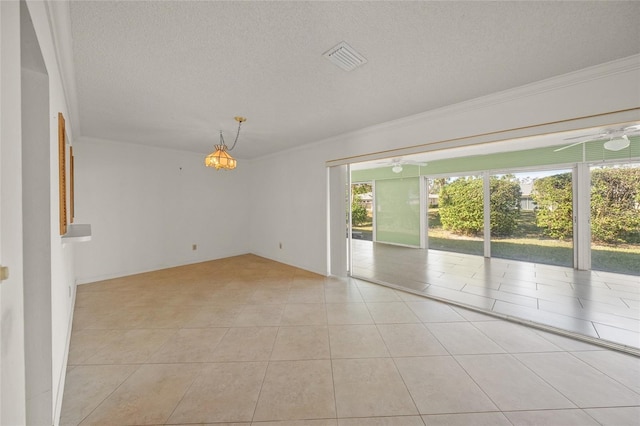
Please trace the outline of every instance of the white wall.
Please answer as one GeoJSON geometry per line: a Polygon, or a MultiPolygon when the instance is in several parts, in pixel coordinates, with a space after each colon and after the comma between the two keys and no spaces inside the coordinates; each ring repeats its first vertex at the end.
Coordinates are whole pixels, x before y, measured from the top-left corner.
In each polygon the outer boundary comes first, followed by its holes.
{"type": "Polygon", "coordinates": [[[321,145],[313,145],[301,149],[290,151],[252,162],[252,176],[251,197],[259,208],[251,210],[251,241],[250,251],[255,254],[322,274],[326,272],[326,182],[327,177],[324,165],[326,158],[326,150],[321,145]]]}
{"type": "MultiPolygon", "coordinates": [[[[69,117],[68,105],[59,70],[59,64],[50,21],[50,4],[38,1],[28,1],[27,5],[31,16],[38,41],[49,77],[49,112],[50,188],[51,279],[51,340],[52,352],[51,356],[52,368],[52,419],[56,420],[60,410],[66,370],[66,359],[68,351],[75,286],[74,271],[74,246],[63,245],[59,230],[58,154],[58,112],[62,112],[65,117],[69,117]]],[[[72,137],[71,127],[67,125],[67,133],[72,137]]]]}
{"type": "Polygon", "coordinates": [[[43,73],[22,68],[22,115],[23,132],[22,136],[23,160],[22,168],[23,212],[23,242],[25,346],[27,414],[27,424],[43,424],[50,423],[53,410],[52,389],[52,329],[51,325],[52,311],[51,285],[52,281],[51,271],[50,170],[40,166],[50,161],[49,136],[49,93],[48,76],[43,73]]]}
{"type": "Polygon", "coordinates": [[[0,412],[0,425],[26,424],[25,358],[24,329],[24,304],[22,254],[22,192],[21,101],[20,18],[20,6],[18,2],[0,2],[0,168],[0,252],[2,265],[9,268],[9,278],[0,284],[0,412]]]}
{"type": "Polygon", "coordinates": [[[92,240],[77,247],[76,256],[77,283],[82,283],[247,253],[249,249],[249,211],[261,209],[259,204],[250,198],[249,165],[241,160],[234,172],[218,171],[204,166],[204,155],[181,151],[93,139],[82,138],[74,144],[76,195],[76,223],[90,223],[92,227],[92,240]],[[192,244],[197,244],[197,250],[192,250],[192,244]]]}
{"type": "MultiPolygon", "coordinates": [[[[15,237],[18,233],[22,239],[22,222],[14,217],[23,213],[22,198],[5,198],[5,185],[22,190],[22,163],[19,156],[12,156],[16,149],[21,151],[22,137],[19,127],[22,120],[11,115],[21,112],[20,75],[21,60],[13,54],[20,49],[21,38],[14,33],[5,38],[11,28],[15,33],[20,21],[19,2],[2,2],[2,47],[0,51],[2,55],[2,163],[3,186],[2,225],[3,260],[11,269],[11,279],[2,283],[2,386],[0,424],[25,424],[27,418],[25,411],[25,381],[24,302],[22,290],[23,285],[21,240],[12,244],[13,253],[8,257],[5,251],[5,238],[15,237]],[[5,352],[16,345],[22,345],[22,362],[11,357],[5,358],[5,352]],[[11,162],[10,168],[5,168],[5,160],[11,162]],[[5,173],[9,169],[11,173],[7,180],[5,173]]],[[[49,103],[47,112],[49,119],[49,163],[43,166],[50,169],[50,189],[42,191],[49,197],[50,239],[50,296],[51,314],[38,318],[39,324],[52,327],[46,334],[51,338],[51,354],[43,354],[46,362],[51,362],[51,389],[49,406],[53,410],[48,417],[52,423],[56,416],[55,412],[60,402],[63,385],[73,296],[69,294],[69,290],[75,291],[73,271],[73,248],[63,247],[58,230],[57,115],[59,111],[68,116],[67,103],[62,85],[49,17],[48,2],[28,1],[27,5],[42,56],[49,78],[49,103]]]]}
{"type": "MultiPolygon", "coordinates": [[[[543,131],[558,131],[602,123],[609,124],[622,116],[640,119],[640,113],[636,111],[592,118],[591,116],[640,107],[640,55],[512,90],[376,126],[253,161],[254,184],[252,188],[254,198],[259,199],[261,210],[251,212],[251,251],[262,256],[320,273],[327,273],[326,229],[327,193],[325,161],[376,153],[380,156],[391,156],[385,151],[425,144],[418,150],[427,151],[447,144],[451,147],[468,142],[462,141],[440,144],[429,147],[430,143],[551,123],[543,131]],[[285,243],[283,249],[278,248],[278,241],[285,243]],[[581,117],[587,117],[580,120],[560,122],[581,117]]],[[[540,129],[523,129],[511,132],[511,136],[523,136],[544,132],[540,129]]],[[[342,250],[343,241],[333,241],[331,250],[342,250]]],[[[497,134],[480,138],[486,141],[498,140],[497,134]]],[[[332,219],[339,223],[345,220],[339,212],[332,219]]],[[[339,184],[333,191],[343,191],[339,184]]]]}

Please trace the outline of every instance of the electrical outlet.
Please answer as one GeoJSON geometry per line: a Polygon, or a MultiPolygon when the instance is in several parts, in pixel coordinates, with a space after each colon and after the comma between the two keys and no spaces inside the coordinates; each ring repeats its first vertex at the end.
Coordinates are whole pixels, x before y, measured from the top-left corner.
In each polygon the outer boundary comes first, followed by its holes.
{"type": "Polygon", "coordinates": [[[192,250],[194,251],[197,250],[197,244],[193,244],[192,246],[192,250]]]}
{"type": "Polygon", "coordinates": [[[1,266],[0,264],[0,281],[7,280],[9,279],[9,268],[5,266],[1,266]]]}

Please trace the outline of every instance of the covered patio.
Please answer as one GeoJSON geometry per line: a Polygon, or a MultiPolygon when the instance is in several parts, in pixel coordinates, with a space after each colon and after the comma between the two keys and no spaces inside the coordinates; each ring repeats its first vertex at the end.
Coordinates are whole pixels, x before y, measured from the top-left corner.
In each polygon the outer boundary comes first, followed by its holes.
{"type": "Polygon", "coordinates": [[[597,271],[580,271],[571,268],[433,250],[405,247],[382,243],[351,239],[352,276],[454,304],[483,311],[505,318],[591,341],[636,354],[640,354],[640,277],[597,271]]]}

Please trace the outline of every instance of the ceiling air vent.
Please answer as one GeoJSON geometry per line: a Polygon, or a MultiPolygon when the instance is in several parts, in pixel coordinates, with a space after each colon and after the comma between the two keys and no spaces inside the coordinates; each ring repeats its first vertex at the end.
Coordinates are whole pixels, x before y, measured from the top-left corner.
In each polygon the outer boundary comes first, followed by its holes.
{"type": "Polygon", "coordinates": [[[339,67],[346,71],[350,71],[366,63],[366,59],[345,42],[343,41],[323,54],[323,56],[339,67]]]}

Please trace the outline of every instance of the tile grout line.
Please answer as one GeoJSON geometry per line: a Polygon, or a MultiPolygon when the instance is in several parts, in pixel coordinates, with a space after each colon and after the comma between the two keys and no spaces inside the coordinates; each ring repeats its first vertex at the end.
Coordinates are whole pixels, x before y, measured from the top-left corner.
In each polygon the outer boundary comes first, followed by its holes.
{"type": "MultiPolygon", "coordinates": [[[[566,351],[568,354],[579,362],[584,364],[591,368],[596,370],[608,378],[632,392],[640,396],[640,392],[633,389],[608,374],[604,371],[588,362],[583,360],[574,354],[573,351],[566,351]]],[[[591,406],[587,408],[592,408],[591,406]]]]}
{"type": "MultiPolygon", "coordinates": [[[[396,362],[395,357],[392,356],[391,351],[387,343],[382,336],[378,327],[378,324],[375,324],[377,330],[389,354],[394,367],[404,386],[407,392],[410,397],[415,409],[417,414],[420,418],[424,425],[425,423],[423,418],[422,420],[422,414],[419,409],[414,397],[406,383],[405,379],[399,369],[396,362]]],[[[420,324],[421,325],[424,327],[424,325],[420,324]]]]}
{"type": "MultiPolygon", "coordinates": [[[[522,361],[518,357],[517,355],[523,355],[521,354],[508,354],[511,356],[520,364],[545,383],[565,398],[573,404],[575,408],[582,409],[579,404],[576,403],[573,399],[566,395],[558,389],[551,383],[522,361]]],[[[549,352],[531,352],[524,355],[549,354],[549,352]]],[[[563,351],[555,352],[552,354],[569,354],[569,351],[563,350],[563,351]]]]}
{"type": "Polygon", "coordinates": [[[265,371],[262,380],[260,388],[256,400],[250,423],[254,423],[256,413],[260,400],[268,372],[272,361],[271,360],[277,339],[278,335],[280,334],[280,330],[281,326],[278,326],[278,329],[274,338],[266,363],[265,371]]]}
{"type": "MultiPolygon", "coordinates": [[[[196,374],[195,374],[189,385],[185,390],[181,397],[174,407],[170,414],[168,415],[164,421],[165,425],[173,415],[175,411],[180,405],[189,391],[193,386],[199,377],[201,377],[196,374]]],[[[206,364],[200,366],[199,371],[201,371],[205,368],[206,364]]],[[[184,363],[179,364],[183,366],[184,363]]]]}
{"type": "MultiPolygon", "coordinates": [[[[139,364],[137,368],[136,368],[117,386],[98,404],[91,410],[91,412],[86,415],[78,424],[80,424],[90,417],[99,407],[103,404],[128,380],[145,364],[139,364]]],[[[104,364],[107,365],[120,365],[118,364],[104,364]]],[[[134,365],[136,364],[131,364],[134,365]]]]}

